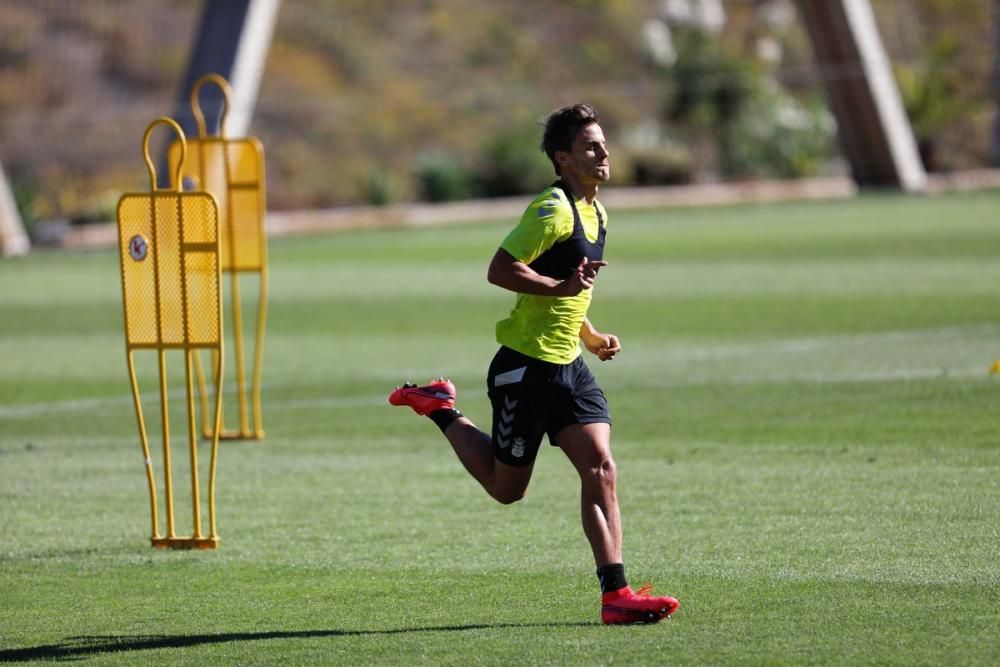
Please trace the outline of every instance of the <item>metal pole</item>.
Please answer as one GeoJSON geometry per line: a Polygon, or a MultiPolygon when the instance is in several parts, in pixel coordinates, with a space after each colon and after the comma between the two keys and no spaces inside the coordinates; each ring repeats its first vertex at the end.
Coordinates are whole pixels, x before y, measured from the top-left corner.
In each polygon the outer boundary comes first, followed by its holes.
{"type": "Polygon", "coordinates": [[[27,253],[30,247],[30,241],[24,229],[23,222],[18,211],[13,193],[7,180],[2,163],[0,163],[0,257],[23,255],[27,253]]]}
{"type": "MultiPolygon", "coordinates": [[[[281,0],[206,0],[200,22],[200,27],[178,95],[174,116],[188,136],[199,136],[189,100],[192,87],[203,75],[212,73],[219,74],[229,82],[233,92],[232,107],[227,116],[227,134],[231,137],[244,137],[248,131],[281,0]]],[[[213,86],[207,86],[201,96],[200,104],[205,113],[210,133],[214,134],[215,123],[219,118],[224,101],[222,91],[213,86]]],[[[166,164],[166,145],[164,147],[162,164],[166,164]]],[[[160,187],[168,186],[161,177],[160,187]]]]}
{"type": "Polygon", "coordinates": [[[798,0],[799,9],[810,38],[832,110],[837,120],[841,142],[855,179],[862,186],[899,187],[907,191],[920,191],[926,189],[926,174],[877,27],[869,0],[798,0]]]}

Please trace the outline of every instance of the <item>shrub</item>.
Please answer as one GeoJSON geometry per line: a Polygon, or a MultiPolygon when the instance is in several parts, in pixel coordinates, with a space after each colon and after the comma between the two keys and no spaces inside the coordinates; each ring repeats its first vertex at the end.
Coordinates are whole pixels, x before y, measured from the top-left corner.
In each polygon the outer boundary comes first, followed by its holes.
{"type": "Polygon", "coordinates": [[[638,186],[657,185],[674,185],[690,183],[692,178],[690,157],[686,150],[679,150],[674,147],[662,147],[658,149],[650,149],[633,153],[628,157],[631,164],[631,182],[638,186]]]}
{"type": "Polygon", "coordinates": [[[388,170],[383,167],[373,167],[368,171],[367,182],[367,189],[366,198],[368,203],[375,206],[383,206],[387,205],[393,201],[393,195],[392,180],[388,170]]]}
{"type": "Polygon", "coordinates": [[[733,120],[721,130],[720,167],[725,176],[741,178],[798,178],[816,174],[832,153],[834,126],[834,120],[821,104],[804,105],[775,85],[762,85],[756,90],[733,120]]]}
{"type": "Polygon", "coordinates": [[[975,103],[961,94],[961,78],[965,75],[956,65],[959,54],[959,45],[956,38],[945,34],[930,46],[917,64],[898,64],[893,68],[906,112],[909,117],[923,163],[928,170],[935,170],[940,166],[935,147],[941,133],[950,125],[967,116],[975,108],[975,103]]]}
{"type": "Polygon", "coordinates": [[[430,152],[418,157],[415,166],[415,170],[421,197],[426,201],[435,202],[455,201],[470,198],[474,191],[474,180],[468,169],[464,167],[456,157],[449,153],[441,152],[430,152]]]}
{"type": "Polygon", "coordinates": [[[709,35],[698,31],[682,31],[678,38],[678,57],[672,65],[661,69],[666,91],[665,115],[667,122],[688,126],[694,129],[718,129],[731,122],[745,105],[755,86],[758,75],[745,61],[727,53],[716,39],[709,35]]]}
{"type": "MultiPolygon", "coordinates": [[[[803,104],[785,90],[765,72],[739,57],[726,51],[720,41],[707,34],[689,30],[680,35],[677,61],[661,70],[665,89],[664,117],[667,123],[680,127],[687,135],[706,138],[710,144],[701,148],[702,153],[718,157],[718,169],[724,177],[751,178],[792,178],[815,174],[831,154],[834,123],[824,106],[818,103],[803,104]]],[[[713,165],[702,165],[698,167],[710,172],[713,165]]]]}
{"type": "Polygon", "coordinates": [[[480,156],[480,166],[475,176],[481,193],[490,197],[514,195],[528,193],[538,190],[555,178],[551,163],[539,147],[540,130],[535,126],[524,125],[502,131],[488,139],[482,146],[480,156]]]}

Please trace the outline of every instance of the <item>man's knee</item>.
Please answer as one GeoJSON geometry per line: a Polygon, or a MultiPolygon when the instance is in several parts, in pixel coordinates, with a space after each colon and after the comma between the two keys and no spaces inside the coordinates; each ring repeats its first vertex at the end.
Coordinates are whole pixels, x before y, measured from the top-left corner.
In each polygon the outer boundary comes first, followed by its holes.
{"type": "Polygon", "coordinates": [[[504,505],[510,505],[524,498],[526,494],[526,489],[501,489],[496,491],[492,494],[495,500],[504,505]]]}
{"type": "Polygon", "coordinates": [[[508,505],[516,502],[524,498],[531,477],[533,466],[511,466],[496,459],[495,464],[495,473],[492,486],[489,490],[490,495],[501,504],[508,505]]]}
{"type": "Polygon", "coordinates": [[[616,465],[609,452],[608,454],[600,457],[590,466],[581,471],[581,476],[584,486],[595,489],[614,489],[616,485],[617,475],[616,465]]]}

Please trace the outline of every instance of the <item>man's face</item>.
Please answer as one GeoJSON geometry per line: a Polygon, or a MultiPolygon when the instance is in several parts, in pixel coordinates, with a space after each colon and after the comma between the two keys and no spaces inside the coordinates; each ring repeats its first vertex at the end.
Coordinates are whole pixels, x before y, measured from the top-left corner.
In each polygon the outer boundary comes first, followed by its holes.
{"type": "Polygon", "coordinates": [[[563,152],[557,153],[561,170],[564,175],[568,171],[572,171],[582,184],[598,184],[608,181],[610,177],[609,151],[601,127],[596,123],[591,123],[578,132],[570,152],[563,152]]]}

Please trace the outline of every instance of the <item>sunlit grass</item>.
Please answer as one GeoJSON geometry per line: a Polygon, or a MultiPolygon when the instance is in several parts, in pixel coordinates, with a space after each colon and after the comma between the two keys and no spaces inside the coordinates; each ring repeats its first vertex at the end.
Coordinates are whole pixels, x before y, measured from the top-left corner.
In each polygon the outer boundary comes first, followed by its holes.
{"type": "MultiPolygon", "coordinates": [[[[611,401],[628,573],[682,599],[676,618],[649,628],[604,628],[598,624],[597,581],[579,523],[576,475],[558,450],[544,446],[527,499],[509,508],[494,504],[464,471],[432,423],[385,404],[385,394],[399,381],[446,374],[458,383],[461,409],[480,424],[490,420],[483,375],[495,347],[492,329],[514,300],[485,282],[485,266],[507,227],[491,224],[272,239],[271,300],[264,368],[264,442],[224,442],[218,480],[219,551],[163,552],[149,549],[149,501],[126,374],[117,260],[111,253],[38,253],[0,266],[0,660],[91,659],[102,663],[407,664],[992,664],[1000,661],[1000,569],[1000,388],[987,369],[1000,354],[997,193],[935,198],[872,197],[846,202],[611,214],[607,257],[590,315],[597,326],[621,335],[624,351],[612,364],[590,363],[611,401]]],[[[178,529],[191,529],[181,369],[170,360],[178,529]]],[[[161,467],[155,366],[146,358],[140,365],[155,464],[161,467]]]]}

